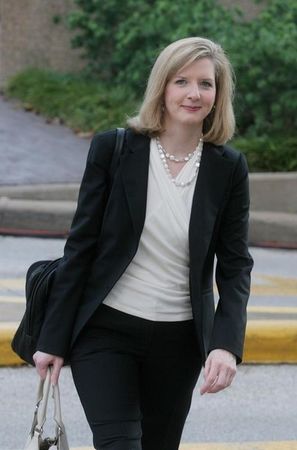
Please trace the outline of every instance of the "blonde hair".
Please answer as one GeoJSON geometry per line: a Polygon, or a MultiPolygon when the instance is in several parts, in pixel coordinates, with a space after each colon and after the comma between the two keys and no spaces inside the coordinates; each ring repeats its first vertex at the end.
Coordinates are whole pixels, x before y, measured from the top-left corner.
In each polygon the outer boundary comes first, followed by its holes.
{"type": "Polygon", "coordinates": [[[235,127],[235,121],[232,102],[234,90],[233,73],[232,67],[221,46],[208,39],[197,37],[191,37],[178,40],[169,45],[161,52],[156,60],[149,77],[145,94],[138,115],[127,120],[128,125],[135,131],[153,136],[157,135],[164,131],[164,124],[162,107],[164,103],[164,94],[166,86],[169,80],[182,68],[201,58],[208,58],[213,61],[215,70],[216,94],[215,107],[204,120],[203,127],[204,140],[218,145],[223,144],[233,136],[235,127]]]}

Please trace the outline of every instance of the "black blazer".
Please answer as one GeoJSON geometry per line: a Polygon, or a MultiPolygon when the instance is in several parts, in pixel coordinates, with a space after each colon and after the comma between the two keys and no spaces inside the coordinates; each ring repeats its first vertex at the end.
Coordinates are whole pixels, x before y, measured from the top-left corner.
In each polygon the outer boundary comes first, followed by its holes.
{"type": "MultiPolygon", "coordinates": [[[[111,187],[108,176],[116,135],[115,130],[96,135],[92,141],[80,189],[77,208],[59,267],[52,288],[45,320],[37,346],[38,350],[61,356],[66,356],[83,327],[123,273],[136,253],[145,219],[150,146],[149,137],[128,129],[119,166],[111,187]]],[[[246,321],[246,308],[250,287],[250,273],[253,263],[247,244],[249,200],[248,171],[245,159],[242,154],[227,147],[205,143],[194,193],[189,229],[190,274],[189,280],[192,308],[198,340],[204,360],[211,349],[220,348],[225,349],[236,355],[238,363],[242,358],[246,321]],[[213,281],[213,267],[215,254],[217,258],[216,271],[216,282],[219,294],[219,300],[216,312],[214,306],[213,281]]]]}

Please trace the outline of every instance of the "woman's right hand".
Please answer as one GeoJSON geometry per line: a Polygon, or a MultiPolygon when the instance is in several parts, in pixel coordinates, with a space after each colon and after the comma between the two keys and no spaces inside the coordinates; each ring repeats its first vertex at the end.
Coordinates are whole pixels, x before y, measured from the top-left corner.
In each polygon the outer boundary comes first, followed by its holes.
{"type": "Polygon", "coordinates": [[[42,380],[46,378],[47,371],[49,366],[52,366],[51,384],[55,385],[57,384],[61,369],[64,363],[64,359],[61,357],[46,353],[38,351],[33,354],[33,359],[35,363],[36,369],[42,380]]]}

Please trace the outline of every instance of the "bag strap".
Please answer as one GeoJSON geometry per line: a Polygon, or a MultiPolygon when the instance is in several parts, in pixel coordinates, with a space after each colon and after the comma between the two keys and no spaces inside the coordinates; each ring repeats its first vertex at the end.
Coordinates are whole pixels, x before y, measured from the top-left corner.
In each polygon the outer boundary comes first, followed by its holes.
{"type": "Polygon", "coordinates": [[[126,131],[124,128],[117,128],[116,139],[116,141],[112,159],[110,168],[109,172],[110,176],[110,179],[113,180],[118,164],[120,156],[122,152],[123,145],[126,131]]]}
{"type": "MultiPolygon", "coordinates": [[[[34,434],[41,436],[46,419],[46,414],[51,384],[51,367],[49,367],[47,373],[46,380],[40,380],[38,390],[36,407],[30,434],[33,439],[34,434]]],[[[55,445],[63,434],[63,447],[65,450],[69,449],[67,439],[65,432],[65,428],[62,420],[61,407],[59,388],[58,384],[52,387],[52,394],[54,402],[54,416],[53,418],[56,424],[56,428],[55,437],[51,439],[47,438],[48,443],[51,445],[55,445]]]]}

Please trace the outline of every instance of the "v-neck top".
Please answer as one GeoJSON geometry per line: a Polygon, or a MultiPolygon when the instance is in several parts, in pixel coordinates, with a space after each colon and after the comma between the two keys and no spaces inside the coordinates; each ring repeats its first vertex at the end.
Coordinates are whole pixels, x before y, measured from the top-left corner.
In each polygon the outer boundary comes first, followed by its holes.
{"type": "MultiPolygon", "coordinates": [[[[146,215],[143,229],[140,239],[138,249],[133,259],[113,288],[104,300],[104,304],[129,314],[150,320],[159,321],[175,321],[188,320],[193,317],[190,300],[189,281],[189,253],[188,232],[195,182],[183,187],[175,185],[170,178],[161,160],[155,139],[151,139],[148,182],[146,215]]],[[[190,179],[196,169],[194,156],[182,167],[175,180],[186,182],[190,179]]]]}

